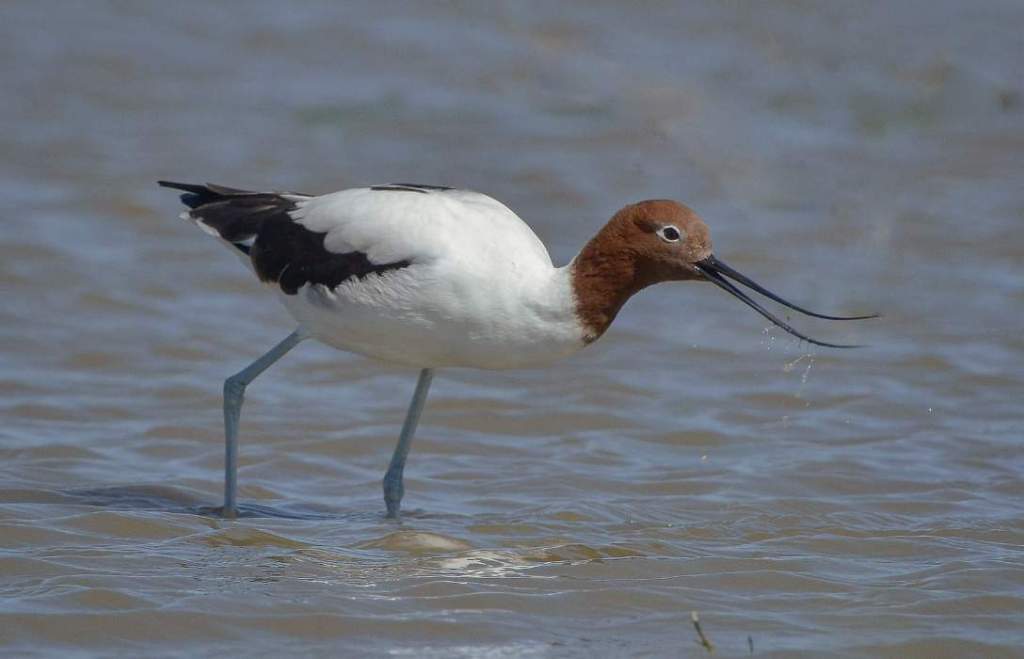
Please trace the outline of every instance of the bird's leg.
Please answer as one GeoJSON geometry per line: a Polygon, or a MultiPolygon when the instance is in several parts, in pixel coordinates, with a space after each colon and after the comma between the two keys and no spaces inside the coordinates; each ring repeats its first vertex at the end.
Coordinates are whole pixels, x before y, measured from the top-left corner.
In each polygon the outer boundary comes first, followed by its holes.
{"type": "Polygon", "coordinates": [[[403,425],[399,439],[394,451],[387,471],[383,480],[384,497],[387,510],[387,517],[397,519],[399,515],[400,505],[404,491],[403,474],[405,463],[418,422],[424,406],[433,376],[433,368],[423,368],[420,373],[413,397],[403,425]]]}
{"type": "Polygon", "coordinates": [[[225,495],[222,516],[234,519],[237,515],[237,496],[238,430],[242,403],[246,386],[299,343],[306,338],[300,331],[296,330],[266,353],[240,372],[227,378],[224,383],[225,457],[225,495]]]}

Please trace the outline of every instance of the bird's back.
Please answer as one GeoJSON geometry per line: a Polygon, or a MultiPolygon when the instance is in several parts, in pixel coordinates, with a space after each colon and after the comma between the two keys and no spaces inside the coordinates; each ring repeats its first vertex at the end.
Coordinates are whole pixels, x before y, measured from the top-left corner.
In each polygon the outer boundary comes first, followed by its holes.
{"type": "Polygon", "coordinates": [[[524,222],[506,206],[491,197],[474,191],[447,188],[392,184],[381,186],[349,189],[312,198],[301,203],[294,217],[309,230],[326,233],[325,247],[332,252],[344,252],[353,249],[364,252],[371,261],[382,262],[411,257],[421,261],[438,258],[480,258],[489,260],[497,253],[523,261],[533,260],[538,264],[551,266],[550,257],[544,245],[524,222]]]}

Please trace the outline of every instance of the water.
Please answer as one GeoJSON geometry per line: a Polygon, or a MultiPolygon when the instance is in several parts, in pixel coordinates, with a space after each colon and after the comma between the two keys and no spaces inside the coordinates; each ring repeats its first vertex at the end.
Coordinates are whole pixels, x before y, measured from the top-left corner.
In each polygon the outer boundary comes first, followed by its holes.
{"type": "Polygon", "coordinates": [[[1022,457],[1024,141],[1022,6],[998,1],[970,8],[950,1],[809,6],[798,2],[653,4],[640,9],[590,3],[481,8],[475,3],[400,5],[140,3],[5,3],[0,19],[0,218],[0,342],[0,649],[15,656],[393,655],[449,657],[702,656],[690,611],[723,656],[1024,656],[1024,461],[1022,457]],[[250,388],[242,423],[241,520],[212,516],[221,494],[221,381],[291,331],[290,319],[223,248],[175,217],[179,208],[158,177],[323,192],[350,185],[406,180],[473,187],[502,199],[529,221],[562,263],[622,204],[647,197],[683,198],[710,222],[719,256],[789,297],[828,312],[883,311],[884,320],[843,325],[793,318],[819,339],[870,343],[860,351],[810,350],[710,285],[661,285],[630,302],[608,336],[558,368],[501,373],[443,370],[438,376],[407,469],[406,519],[399,525],[383,519],[380,483],[416,374],[306,343],[250,388]]]}

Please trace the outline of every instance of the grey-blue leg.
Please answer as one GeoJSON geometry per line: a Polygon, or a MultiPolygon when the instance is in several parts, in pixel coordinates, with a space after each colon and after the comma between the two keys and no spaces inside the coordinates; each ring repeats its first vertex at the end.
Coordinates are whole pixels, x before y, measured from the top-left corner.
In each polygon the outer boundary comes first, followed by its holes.
{"type": "Polygon", "coordinates": [[[226,379],[224,385],[225,455],[225,499],[222,513],[224,517],[233,518],[237,516],[237,494],[238,432],[240,414],[246,386],[299,343],[306,338],[300,331],[296,330],[266,353],[240,372],[226,379]]]}
{"type": "Polygon", "coordinates": [[[383,481],[384,496],[388,518],[398,518],[401,500],[404,493],[403,474],[405,463],[418,422],[422,412],[433,376],[433,369],[426,368],[421,370],[413,397],[402,428],[398,443],[395,449],[383,481]]]}

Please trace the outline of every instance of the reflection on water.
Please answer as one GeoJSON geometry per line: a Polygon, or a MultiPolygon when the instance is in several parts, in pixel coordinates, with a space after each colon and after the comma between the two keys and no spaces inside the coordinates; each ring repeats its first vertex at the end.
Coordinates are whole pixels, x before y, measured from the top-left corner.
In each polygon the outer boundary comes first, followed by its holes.
{"type": "Polygon", "coordinates": [[[485,8],[469,3],[389,7],[160,5],[5,5],[0,23],[2,235],[0,239],[0,410],[0,648],[15,655],[219,656],[243,653],[374,656],[699,656],[691,610],[722,656],[756,655],[1017,656],[1024,608],[1021,427],[1024,277],[1020,274],[1024,108],[1019,70],[1020,3],[998,1],[967,11],[956,3],[845,6],[693,4],[636,9],[588,3],[485,8]],[[559,368],[502,373],[443,371],[438,375],[407,470],[406,516],[400,525],[383,519],[380,483],[416,374],[305,344],[249,388],[242,424],[240,520],[221,520],[221,382],[290,331],[288,317],[215,242],[176,219],[177,201],[153,185],[159,177],[320,192],[357,184],[412,180],[472,187],[499,197],[529,221],[561,264],[623,203],[649,197],[680,197],[708,219],[721,257],[798,303],[842,313],[879,309],[885,318],[865,325],[800,321],[812,336],[871,347],[842,353],[798,344],[713,287],[690,283],[655,287],[630,302],[609,335],[559,368]]]}

